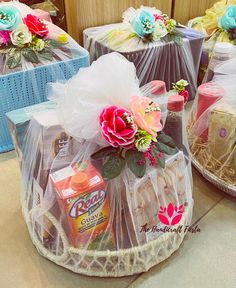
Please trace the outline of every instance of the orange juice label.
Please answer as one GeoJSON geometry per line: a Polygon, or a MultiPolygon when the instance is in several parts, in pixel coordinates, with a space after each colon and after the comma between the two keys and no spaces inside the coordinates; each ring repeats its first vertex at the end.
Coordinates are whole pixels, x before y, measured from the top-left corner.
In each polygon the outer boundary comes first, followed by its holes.
{"type": "Polygon", "coordinates": [[[70,238],[74,247],[79,247],[88,246],[98,239],[103,239],[104,234],[110,233],[108,225],[110,212],[107,195],[105,188],[105,184],[101,176],[95,168],[90,164],[85,168],[84,172],[88,178],[88,183],[84,191],[77,191],[72,188],[71,179],[78,171],[78,167],[75,165],[64,168],[50,175],[57,192],[58,200],[61,208],[66,215],[70,233],[70,238]]]}

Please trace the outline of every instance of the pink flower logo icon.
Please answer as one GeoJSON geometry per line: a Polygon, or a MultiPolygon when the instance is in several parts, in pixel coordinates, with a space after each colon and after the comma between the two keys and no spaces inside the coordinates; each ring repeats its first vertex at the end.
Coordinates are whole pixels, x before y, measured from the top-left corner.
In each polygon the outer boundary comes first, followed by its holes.
{"type": "Polygon", "coordinates": [[[162,224],[170,226],[175,225],[179,223],[182,217],[184,209],[184,205],[177,206],[173,206],[171,202],[167,207],[164,207],[160,206],[160,211],[159,209],[158,217],[160,221],[162,224]]]}

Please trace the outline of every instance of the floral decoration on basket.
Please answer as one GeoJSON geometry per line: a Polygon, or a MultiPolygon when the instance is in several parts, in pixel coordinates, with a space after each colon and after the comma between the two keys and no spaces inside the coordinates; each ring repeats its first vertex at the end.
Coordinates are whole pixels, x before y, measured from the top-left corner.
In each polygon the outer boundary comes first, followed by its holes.
{"type": "Polygon", "coordinates": [[[172,88],[171,93],[174,92],[184,97],[184,102],[186,103],[188,101],[189,97],[189,93],[186,89],[185,87],[189,85],[189,84],[186,80],[182,79],[175,83],[172,83],[172,88]]]}
{"type": "Polygon", "coordinates": [[[213,40],[217,42],[229,42],[236,45],[236,5],[230,5],[236,3],[235,0],[230,0],[228,1],[220,1],[215,3],[212,8],[206,10],[206,14],[202,17],[198,17],[189,21],[188,25],[193,28],[202,32],[208,37],[210,37],[209,41],[213,40]]]}
{"type": "Polygon", "coordinates": [[[123,17],[123,22],[129,24],[131,29],[131,36],[139,37],[141,39],[145,42],[154,41],[152,42],[158,41],[162,39],[168,41],[174,41],[180,44],[182,41],[183,34],[176,30],[176,21],[170,18],[165,14],[164,14],[159,10],[155,8],[141,6],[139,9],[135,10],[134,8],[130,8],[124,12],[123,17]]]}
{"type": "Polygon", "coordinates": [[[0,54],[6,54],[6,65],[11,69],[18,67],[21,63],[23,58],[29,62],[37,64],[44,60],[52,61],[54,56],[53,49],[59,48],[68,42],[67,34],[61,34],[57,35],[56,39],[50,39],[49,36],[50,31],[46,21],[42,20],[35,15],[29,14],[25,17],[22,17],[20,10],[13,6],[0,6],[0,54]]]}
{"type": "Polygon", "coordinates": [[[106,147],[98,151],[91,156],[94,160],[102,159],[106,160],[103,165],[102,169],[102,173],[104,180],[110,180],[116,177],[120,174],[127,164],[128,168],[134,173],[136,177],[142,178],[146,171],[147,162],[152,166],[159,166],[163,168],[165,167],[165,154],[170,155],[177,153],[177,149],[173,139],[162,132],[161,113],[159,106],[146,97],[142,97],[132,96],[130,104],[130,110],[125,109],[115,106],[105,107],[100,115],[100,121],[101,133],[104,138],[111,146],[106,147]]]}

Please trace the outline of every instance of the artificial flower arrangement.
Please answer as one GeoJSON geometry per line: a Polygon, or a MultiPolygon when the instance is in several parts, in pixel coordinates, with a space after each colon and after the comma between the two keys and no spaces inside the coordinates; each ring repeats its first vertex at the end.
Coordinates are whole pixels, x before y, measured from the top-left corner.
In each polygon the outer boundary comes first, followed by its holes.
{"type": "Polygon", "coordinates": [[[57,35],[57,39],[49,39],[49,29],[47,23],[36,16],[29,13],[26,17],[22,17],[21,12],[15,6],[0,6],[0,54],[6,54],[6,65],[11,69],[18,67],[21,63],[23,57],[26,61],[37,64],[41,61],[46,60],[52,61],[54,56],[53,49],[59,48],[68,42],[66,34],[57,35]]]}
{"type": "Polygon", "coordinates": [[[110,180],[116,177],[120,174],[127,164],[128,168],[134,173],[136,177],[141,178],[145,175],[147,165],[165,167],[165,154],[170,155],[177,153],[177,149],[173,139],[162,132],[161,115],[161,111],[158,104],[152,102],[150,98],[144,97],[132,96],[130,103],[130,109],[128,110],[114,105],[104,108],[99,118],[102,137],[111,145],[98,151],[90,157],[94,160],[103,159],[102,174],[104,180],[110,180]]]}
{"type": "Polygon", "coordinates": [[[189,97],[189,93],[186,89],[186,88],[189,84],[186,80],[182,79],[175,83],[172,83],[172,91],[171,89],[169,93],[173,93],[173,92],[182,96],[183,98],[184,96],[184,102],[186,103],[188,101],[189,97]]]}
{"type": "Polygon", "coordinates": [[[170,19],[167,15],[162,13],[159,9],[141,6],[139,9],[135,10],[134,8],[130,8],[124,12],[123,17],[123,22],[130,25],[131,31],[131,36],[138,37],[145,42],[149,42],[151,41],[155,42],[161,40],[161,39],[169,41],[174,41],[180,44],[183,34],[176,30],[176,22],[174,19],[170,19]]]}
{"type": "MultiPolygon", "coordinates": [[[[235,0],[229,0],[227,4],[223,1],[220,1],[214,4],[212,8],[206,10],[206,14],[202,17],[198,17],[194,19],[189,21],[188,25],[192,28],[204,33],[208,37],[214,37],[215,41],[220,42],[229,42],[236,45],[236,4],[235,0]]],[[[209,42],[212,39],[210,38],[209,42]]]]}
{"type": "MultiPolygon", "coordinates": [[[[141,178],[145,175],[147,164],[157,167],[165,168],[165,155],[173,155],[177,153],[178,149],[173,139],[162,131],[163,127],[161,123],[161,110],[158,104],[154,102],[148,97],[144,97],[132,96],[130,102],[130,108],[129,110],[112,105],[104,108],[99,117],[101,133],[103,137],[111,146],[106,147],[94,153],[91,157],[94,160],[106,160],[102,168],[102,173],[104,180],[110,180],[116,177],[120,174],[127,164],[128,168],[134,173],[136,177],[141,178]]],[[[169,91],[169,94],[176,93],[184,97],[185,103],[188,102],[189,94],[186,88],[189,84],[186,80],[182,79],[177,82],[172,84],[173,89],[169,91]]]]}

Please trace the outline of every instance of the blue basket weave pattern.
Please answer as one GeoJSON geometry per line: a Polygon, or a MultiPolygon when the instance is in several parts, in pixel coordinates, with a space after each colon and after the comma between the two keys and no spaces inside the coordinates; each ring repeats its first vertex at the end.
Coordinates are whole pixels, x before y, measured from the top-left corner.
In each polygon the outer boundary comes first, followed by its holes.
{"type": "Polygon", "coordinates": [[[56,81],[57,80],[67,80],[77,73],[80,68],[89,66],[89,57],[87,53],[78,57],[64,62],[58,62],[48,65],[37,67],[31,70],[13,73],[4,75],[0,75],[0,153],[14,149],[11,139],[7,124],[7,120],[5,114],[10,111],[28,106],[47,101],[46,96],[47,83],[56,81]]]}

